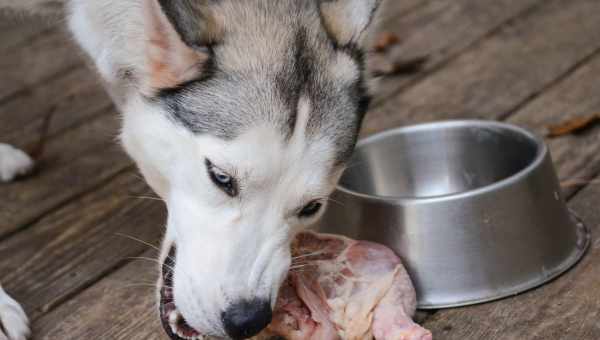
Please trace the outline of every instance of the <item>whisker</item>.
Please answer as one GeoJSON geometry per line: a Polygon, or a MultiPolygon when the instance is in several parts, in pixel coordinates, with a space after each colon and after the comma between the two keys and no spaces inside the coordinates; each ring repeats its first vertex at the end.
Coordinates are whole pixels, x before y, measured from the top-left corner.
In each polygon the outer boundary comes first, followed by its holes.
{"type": "Polygon", "coordinates": [[[290,267],[290,271],[293,270],[300,268],[302,268],[312,266],[316,266],[316,264],[311,263],[308,263],[304,264],[293,266],[290,267]]]}
{"type": "MultiPolygon", "coordinates": [[[[138,282],[131,282],[131,284],[136,284],[149,285],[158,286],[158,283],[154,281],[142,281],[138,282]]],[[[160,285],[169,288],[173,288],[172,286],[164,284],[160,285]]]]}
{"type": "Polygon", "coordinates": [[[140,243],[148,246],[156,250],[160,253],[161,251],[158,247],[147,242],[132,236],[121,233],[115,233],[115,235],[130,239],[136,241],[140,243]]]}
{"type": "MultiPolygon", "coordinates": [[[[126,285],[124,285],[125,287],[132,286],[140,285],[141,286],[151,286],[157,288],[159,288],[157,283],[156,282],[152,283],[142,282],[138,282],[140,283],[134,283],[126,285]]],[[[173,286],[163,284],[160,288],[165,287],[171,289],[173,289],[173,286]]]]}
{"type": "Polygon", "coordinates": [[[322,250],[318,251],[316,251],[312,253],[309,253],[293,257],[292,256],[292,260],[294,260],[308,257],[321,255],[326,253],[326,251],[322,250]]]}
{"type": "MultiPolygon", "coordinates": [[[[138,256],[140,257],[126,257],[126,259],[133,260],[144,260],[156,263],[162,265],[164,264],[162,262],[157,259],[146,257],[138,256]]],[[[167,265],[164,266],[172,269],[172,267],[167,265]]]]}
{"type": "Polygon", "coordinates": [[[345,204],[340,201],[334,199],[330,197],[326,199],[329,201],[335,203],[341,206],[341,207],[345,206],[343,205],[345,204]]]}
{"type": "Polygon", "coordinates": [[[354,161],[354,162],[347,165],[345,169],[346,170],[359,166],[367,162],[363,160],[361,161],[354,161]]]}
{"type": "Polygon", "coordinates": [[[154,200],[164,202],[166,201],[158,197],[146,196],[135,196],[131,195],[128,197],[140,199],[154,200]]]}
{"type": "Polygon", "coordinates": [[[290,272],[297,273],[307,272],[310,270],[307,268],[303,269],[291,269],[290,272]]]}
{"type": "Polygon", "coordinates": [[[561,181],[560,184],[563,187],[567,187],[584,185],[593,184],[600,184],[600,180],[594,180],[576,179],[572,179],[574,180],[569,180],[561,181]]]}
{"type": "Polygon", "coordinates": [[[141,284],[131,284],[118,286],[117,288],[126,289],[126,288],[139,287],[148,287],[157,288],[156,284],[145,284],[139,283],[141,284]]]}

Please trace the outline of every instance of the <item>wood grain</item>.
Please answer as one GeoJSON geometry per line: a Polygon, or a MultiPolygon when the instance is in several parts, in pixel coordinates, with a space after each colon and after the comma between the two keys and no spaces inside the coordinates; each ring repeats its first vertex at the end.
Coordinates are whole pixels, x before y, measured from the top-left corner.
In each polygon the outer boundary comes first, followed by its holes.
{"type": "Polygon", "coordinates": [[[600,13],[600,2],[593,0],[575,0],[571,1],[554,0],[545,2],[540,7],[506,26],[451,62],[447,66],[370,112],[363,127],[363,135],[370,134],[379,130],[405,124],[451,118],[500,118],[505,117],[562,77],[600,48],[600,40],[595,32],[600,30],[600,21],[595,19],[600,13]]]}
{"type": "Polygon", "coordinates": [[[419,8],[427,5],[427,4],[433,0],[405,0],[397,1],[394,0],[390,1],[383,1],[377,13],[376,22],[383,22],[389,20],[394,20],[399,17],[407,14],[418,9],[419,8]]]}
{"type": "MultiPolygon", "coordinates": [[[[155,281],[158,276],[156,266],[151,263],[145,263],[133,262],[105,278],[54,311],[44,316],[35,323],[33,331],[37,340],[55,340],[106,339],[116,340],[120,339],[135,340],[168,340],[159,323],[156,308],[156,300],[154,288],[145,284],[155,281]]],[[[143,256],[154,256],[151,252],[143,256]]]]}
{"type": "MultiPolygon", "coordinates": [[[[374,104],[376,106],[424,76],[434,71],[469,48],[473,44],[485,37],[512,18],[530,10],[543,1],[535,0],[523,0],[519,1],[505,0],[465,0],[443,1],[436,0],[424,3],[417,9],[404,15],[402,11],[394,15],[389,15],[378,24],[378,31],[388,31],[396,33],[402,40],[400,44],[389,52],[391,60],[405,60],[417,57],[428,56],[428,61],[422,71],[411,76],[399,76],[381,79],[378,84],[374,104]]],[[[372,56],[369,60],[370,68],[374,68],[378,60],[372,56]]],[[[387,1],[391,3],[402,3],[402,1],[387,1]]]]}
{"type": "Polygon", "coordinates": [[[15,94],[26,91],[40,82],[46,81],[84,62],[76,48],[71,44],[67,34],[63,29],[54,28],[42,35],[35,36],[20,48],[12,48],[5,52],[0,59],[0,73],[2,77],[0,84],[0,102],[6,98],[15,94]]]}
{"type": "Polygon", "coordinates": [[[30,227],[0,244],[0,268],[4,287],[12,293],[24,306],[31,318],[35,319],[83,288],[99,279],[131,257],[137,256],[151,247],[122,235],[127,235],[157,245],[161,234],[165,219],[164,209],[160,201],[138,198],[148,194],[149,190],[142,180],[132,172],[125,172],[98,190],[86,195],[64,207],[50,213],[30,227]]]}
{"type": "MultiPolygon", "coordinates": [[[[596,94],[600,84],[600,80],[597,76],[600,71],[600,55],[595,55],[592,59],[563,80],[534,99],[510,118],[509,122],[525,127],[539,135],[545,135],[546,127],[576,116],[594,113],[600,111],[600,98],[596,94]]],[[[594,126],[581,133],[564,136],[547,140],[552,155],[565,193],[569,196],[590,182],[596,174],[600,173],[600,126],[594,126]]]]}
{"type": "Polygon", "coordinates": [[[45,151],[38,164],[38,170],[36,174],[20,181],[0,186],[0,238],[4,235],[11,233],[26,226],[48,212],[84,193],[94,188],[121,171],[133,165],[114,140],[118,130],[117,117],[111,112],[105,112],[105,114],[76,129],[67,132],[47,141],[45,151]]]}
{"type": "Polygon", "coordinates": [[[0,141],[18,146],[25,149],[29,148],[39,140],[41,128],[46,117],[51,114],[48,136],[53,136],[86,121],[102,112],[106,112],[113,105],[99,83],[95,74],[85,67],[79,67],[48,81],[42,86],[33,87],[28,91],[11,99],[0,105],[0,141]]]}
{"type": "Polygon", "coordinates": [[[55,24],[55,20],[37,17],[31,17],[21,14],[8,11],[2,11],[0,8],[0,54],[6,53],[9,49],[17,48],[29,42],[29,40],[39,35],[53,27],[55,24]]]}

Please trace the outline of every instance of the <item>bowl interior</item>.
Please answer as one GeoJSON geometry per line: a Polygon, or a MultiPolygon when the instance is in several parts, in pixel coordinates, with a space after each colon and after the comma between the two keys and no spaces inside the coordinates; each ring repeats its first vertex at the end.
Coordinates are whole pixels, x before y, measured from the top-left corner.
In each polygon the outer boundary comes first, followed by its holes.
{"type": "Polygon", "coordinates": [[[425,198],[455,194],[487,186],[516,174],[535,161],[541,148],[534,138],[518,129],[496,124],[465,124],[428,125],[395,130],[369,138],[359,143],[348,168],[341,178],[340,185],[344,189],[372,196],[425,198]]]}

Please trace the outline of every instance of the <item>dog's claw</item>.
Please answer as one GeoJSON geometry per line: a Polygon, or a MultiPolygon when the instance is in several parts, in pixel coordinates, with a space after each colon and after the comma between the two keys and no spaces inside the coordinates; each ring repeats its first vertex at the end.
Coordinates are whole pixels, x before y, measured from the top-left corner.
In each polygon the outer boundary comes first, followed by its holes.
{"type": "Polygon", "coordinates": [[[0,143],[0,182],[9,182],[20,176],[28,174],[33,169],[34,163],[32,159],[24,152],[10,145],[0,143]]]}
{"type": "Polygon", "coordinates": [[[28,318],[20,305],[13,299],[9,295],[5,293],[0,285],[0,340],[25,340],[29,337],[30,333],[28,318]]]}

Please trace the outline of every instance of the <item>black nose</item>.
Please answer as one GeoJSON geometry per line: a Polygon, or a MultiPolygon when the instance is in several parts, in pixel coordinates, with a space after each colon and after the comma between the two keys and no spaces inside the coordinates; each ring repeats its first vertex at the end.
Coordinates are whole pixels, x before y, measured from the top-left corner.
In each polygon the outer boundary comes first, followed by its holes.
{"type": "Polygon", "coordinates": [[[244,301],[233,304],[222,314],[222,319],[224,324],[225,330],[230,337],[234,339],[245,339],[256,335],[265,328],[272,321],[272,313],[270,301],[260,300],[253,300],[251,301],[244,301]]]}

